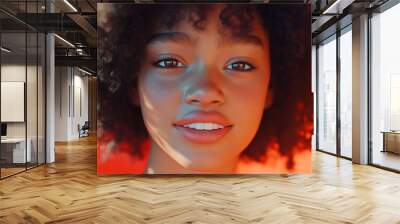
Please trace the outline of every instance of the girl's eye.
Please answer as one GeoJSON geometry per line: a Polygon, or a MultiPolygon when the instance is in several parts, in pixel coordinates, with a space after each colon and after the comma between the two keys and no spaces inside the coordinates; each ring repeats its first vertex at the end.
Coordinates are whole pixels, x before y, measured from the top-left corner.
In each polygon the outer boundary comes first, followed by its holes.
{"type": "Polygon", "coordinates": [[[163,58],[165,59],[161,59],[154,62],[153,65],[160,68],[166,68],[164,69],[175,68],[181,68],[186,66],[181,62],[176,59],[172,58],[163,58]]]}
{"type": "Polygon", "coordinates": [[[247,72],[253,70],[255,67],[249,63],[241,61],[237,61],[239,62],[234,62],[227,65],[226,68],[226,69],[236,71],[243,72],[247,72]]]}

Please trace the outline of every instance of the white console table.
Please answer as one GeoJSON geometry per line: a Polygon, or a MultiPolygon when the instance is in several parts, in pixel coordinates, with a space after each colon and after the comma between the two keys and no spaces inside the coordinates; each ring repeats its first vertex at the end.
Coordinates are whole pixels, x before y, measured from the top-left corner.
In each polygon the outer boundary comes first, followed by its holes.
{"type": "Polygon", "coordinates": [[[12,152],[12,163],[20,163],[31,162],[31,156],[32,158],[31,150],[32,141],[28,137],[25,143],[25,138],[7,138],[5,139],[1,139],[1,146],[2,154],[7,151],[12,152]],[[26,142],[28,143],[25,152],[25,146],[26,142]]]}

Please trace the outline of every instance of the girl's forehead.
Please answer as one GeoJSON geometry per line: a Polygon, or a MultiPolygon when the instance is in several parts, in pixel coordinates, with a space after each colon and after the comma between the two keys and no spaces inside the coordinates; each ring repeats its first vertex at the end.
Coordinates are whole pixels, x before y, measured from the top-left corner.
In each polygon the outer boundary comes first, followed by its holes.
{"type": "Polygon", "coordinates": [[[208,4],[210,5],[201,5],[204,7],[181,7],[174,9],[165,10],[158,16],[156,28],[157,31],[164,30],[169,30],[184,29],[189,30],[193,29],[197,31],[203,31],[207,29],[217,29],[222,34],[232,33],[236,35],[249,33],[253,31],[261,30],[265,31],[263,28],[263,23],[256,7],[246,7],[242,5],[208,4]]]}
{"type": "MultiPolygon", "coordinates": [[[[226,44],[233,43],[253,44],[264,48],[268,43],[268,36],[258,15],[252,11],[241,12],[245,14],[243,15],[233,13],[241,10],[239,8],[235,8],[228,10],[227,6],[217,5],[201,18],[194,18],[190,16],[182,16],[174,25],[169,28],[166,26],[161,27],[154,32],[149,42],[158,41],[163,41],[186,42],[190,43],[200,36],[204,37],[204,35],[217,35],[219,40],[226,44]],[[243,20],[238,20],[242,17],[246,18],[243,20]]],[[[191,15],[188,11],[186,15],[191,15]]]]}

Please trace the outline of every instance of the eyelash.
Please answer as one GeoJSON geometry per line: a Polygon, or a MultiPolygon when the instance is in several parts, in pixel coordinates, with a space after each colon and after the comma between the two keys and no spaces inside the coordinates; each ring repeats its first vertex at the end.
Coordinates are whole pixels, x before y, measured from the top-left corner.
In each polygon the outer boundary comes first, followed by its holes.
{"type": "Polygon", "coordinates": [[[178,60],[174,58],[163,58],[158,60],[157,60],[154,62],[153,63],[154,66],[165,69],[181,68],[186,67],[183,63],[178,60]]]}
{"type": "Polygon", "coordinates": [[[248,72],[253,70],[256,68],[253,65],[247,62],[241,61],[235,61],[237,62],[229,63],[225,68],[228,70],[236,71],[241,72],[248,72]]]}

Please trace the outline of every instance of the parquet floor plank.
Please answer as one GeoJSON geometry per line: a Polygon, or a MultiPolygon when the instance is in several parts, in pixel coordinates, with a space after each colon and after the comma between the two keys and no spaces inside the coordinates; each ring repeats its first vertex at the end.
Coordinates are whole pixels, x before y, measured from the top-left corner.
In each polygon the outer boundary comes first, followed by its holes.
{"type": "Polygon", "coordinates": [[[100,176],[96,174],[96,142],[94,136],[69,143],[56,144],[56,163],[42,166],[0,181],[0,223],[162,223],[307,223],[393,223],[400,224],[400,175],[368,166],[355,165],[348,161],[318,152],[313,153],[313,174],[303,175],[208,175],[204,176],[194,175],[162,175],[148,176],[140,175],[100,176]]]}

